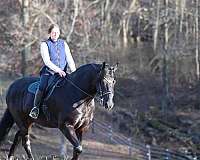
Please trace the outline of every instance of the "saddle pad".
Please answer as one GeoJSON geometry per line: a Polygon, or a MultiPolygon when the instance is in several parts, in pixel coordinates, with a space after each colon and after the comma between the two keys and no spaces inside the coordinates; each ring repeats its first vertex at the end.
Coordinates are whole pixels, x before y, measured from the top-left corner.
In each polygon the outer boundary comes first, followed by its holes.
{"type": "Polygon", "coordinates": [[[40,81],[37,81],[29,85],[28,90],[28,92],[35,94],[38,87],[39,87],[40,81]]]}

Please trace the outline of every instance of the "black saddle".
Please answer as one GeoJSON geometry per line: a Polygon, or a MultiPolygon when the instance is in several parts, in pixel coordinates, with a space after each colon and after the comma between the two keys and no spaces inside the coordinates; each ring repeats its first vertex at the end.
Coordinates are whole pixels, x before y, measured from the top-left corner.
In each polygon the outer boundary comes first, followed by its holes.
{"type": "MultiPolygon", "coordinates": [[[[51,76],[48,81],[48,85],[45,91],[44,96],[45,97],[46,97],[45,99],[50,96],[53,92],[55,88],[55,87],[62,86],[64,82],[65,83],[64,79],[65,80],[64,78],[59,76],[59,74],[55,74],[51,76]]],[[[40,85],[40,81],[36,81],[36,82],[31,83],[28,88],[28,92],[33,93],[31,94],[35,94],[37,89],[38,89],[39,85],[40,85]]]]}

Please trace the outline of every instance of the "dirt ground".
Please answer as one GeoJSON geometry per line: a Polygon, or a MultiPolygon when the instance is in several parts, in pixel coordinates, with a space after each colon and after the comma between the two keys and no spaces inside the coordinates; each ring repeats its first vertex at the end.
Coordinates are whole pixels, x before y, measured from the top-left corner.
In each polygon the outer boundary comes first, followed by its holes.
{"type": "MultiPolygon", "coordinates": [[[[61,147],[61,134],[59,130],[57,129],[41,128],[37,126],[34,126],[31,131],[31,142],[32,150],[35,160],[48,159],[70,159],[72,156],[72,146],[66,139],[66,154],[62,157],[60,153],[61,147]]],[[[95,132],[93,133],[91,129],[83,135],[83,152],[81,156],[80,160],[86,160],[84,159],[91,160],[114,160],[112,159],[119,160],[126,160],[131,159],[128,152],[128,147],[126,146],[119,145],[113,144],[109,142],[109,139],[106,139],[101,133],[95,132]]],[[[8,152],[9,149],[12,143],[14,136],[14,134],[17,128],[15,125],[11,130],[7,138],[7,139],[0,148],[0,160],[2,160],[6,159],[8,152]]],[[[22,159],[26,159],[27,157],[25,152],[21,144],[20,144],[16,151],[16,156],[19,160],[22,159]]]]}

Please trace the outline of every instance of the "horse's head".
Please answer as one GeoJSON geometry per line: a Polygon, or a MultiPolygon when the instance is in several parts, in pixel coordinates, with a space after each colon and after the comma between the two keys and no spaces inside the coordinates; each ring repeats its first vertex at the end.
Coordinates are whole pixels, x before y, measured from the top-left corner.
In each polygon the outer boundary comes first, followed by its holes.
{"type": "Polygon", "coordinates": [[[114,86],[116,82],[114,75],[115,72],[117,68],[118,64],[117,64],[114,66],[110,66],[105,64],[105,62],[103,62],[99,78],[99,80],[97,84],[97,91],[100,96],[101,102],[101,103],[105,108],[109,110],[113,108],[114,104],[113,100],[114,94],[114,86]]]}

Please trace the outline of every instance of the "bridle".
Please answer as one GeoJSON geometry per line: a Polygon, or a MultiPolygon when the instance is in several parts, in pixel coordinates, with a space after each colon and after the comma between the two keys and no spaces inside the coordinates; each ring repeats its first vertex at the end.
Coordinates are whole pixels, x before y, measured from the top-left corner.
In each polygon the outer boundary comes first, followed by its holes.
{"type": "Polygon", "coordinates": [[[99,97],[98,97],[100,101],[100,104],[103,104],[103,100],[106,95],[112,94],[112,91],[109,91],[109,90],[105,92],[103,92],[102,85],[100,84],[101,82],[103,80],[105,80],[109,83],[113,83],[105,77],[102,78],[104,79],[101,79],[101,81],[99,83],[99,97]]]}

